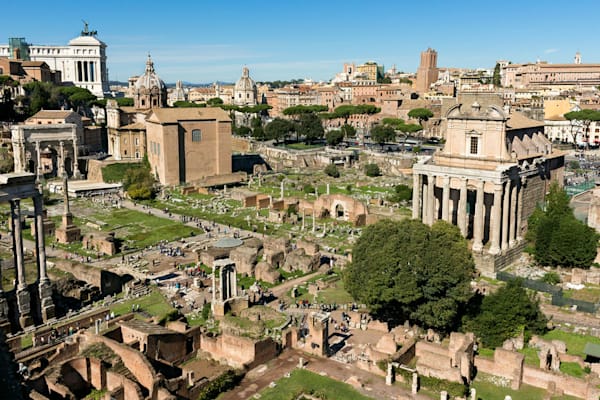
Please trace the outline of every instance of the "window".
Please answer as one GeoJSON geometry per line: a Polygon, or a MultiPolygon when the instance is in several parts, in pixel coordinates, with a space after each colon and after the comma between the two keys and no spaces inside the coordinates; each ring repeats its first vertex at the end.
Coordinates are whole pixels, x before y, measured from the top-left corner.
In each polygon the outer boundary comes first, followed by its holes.
{"type": "Polygon", "coordinates": [[[478,153],[478,146],[479,138],[474,136],[471,136],[470,139],[470,154],[475,155],[479,154],[478,153]]]}
{"type": "Polygon", "coordinates": [[[139,146],[139,138],[137,138],[133,139],[135,140],[135,145],[138,146],[139,146]]]}
{"type": "Polygon", "coordinates": [[[192,142],[200,142],[201,140],[201,130],[197,129],[193,129],[195,130],[192,130],[192,142]]]}

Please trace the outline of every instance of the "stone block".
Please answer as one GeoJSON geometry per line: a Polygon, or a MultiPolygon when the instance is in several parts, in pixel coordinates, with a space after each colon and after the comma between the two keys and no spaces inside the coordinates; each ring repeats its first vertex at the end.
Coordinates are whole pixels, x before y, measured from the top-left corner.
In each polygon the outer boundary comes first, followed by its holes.
{"type": "Polygon", "coordinates": [[[396,352],[397,346],[394,337],[394,335],[390,333],[386,333],[388,334],[383,335],[377,343],[376,346],[376,350],[387,354],[393,354],[396,352]]]}
{"type": "Polygon", "coordinates": [[[260,262],[256,265],[255,272],[255,279],[274,284],[278,282],[281,278],[281,274],[269,264],[265,262],[260,262]]]}

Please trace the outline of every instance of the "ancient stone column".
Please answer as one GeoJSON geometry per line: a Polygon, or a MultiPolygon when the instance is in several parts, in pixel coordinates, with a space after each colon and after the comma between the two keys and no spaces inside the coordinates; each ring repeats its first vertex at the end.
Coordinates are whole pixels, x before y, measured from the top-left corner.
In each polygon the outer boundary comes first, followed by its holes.
{"type": "Polygon", "coordinates": [[[36,147],[36,161],[37,165],[36,172],[36,180],[38,181],[40,180],[42,175],[41,156],[40,141],[35,141],[36,147]]]}
{"type": "Polygon", "coordinates": [[[21,220],[20,203],[20,199],[11,200],[11,216],[13,223],[13,232],[15,251],[14,250],[18,285],[17,289],[20,290],[26,288],[24,265],[23,247],[22,232],[21,220]]]}
{"type": "Polygon", "coordinates": [[[500,234],[502,210],[502,204],[501,206],[503,189],[502,185],[495,185],[494,190],[494,196],[492,208],[490,235],[491,239],[490,254],[498,254],[500,251],[500,234]]]}
{"type": "Polygon", "coordinates": [[[523,237],[521,235],[521,224],[523,203],[524,187],[527,178],[523,177],[520,182],[518,187],[517,204],[517,210],[516,233],[516,238],[518,242],[522,241],[523,237]]]}
{"type": "Polygon", "coordinates": [[[429,184],[429,180],[428,176],[426,180],[421,177],[422,188],[421,197],[421,203],[420,207],[421,211],[421,221],[426,224],[428,223],[428,197],[429,192],[428,190],[429,184]]]}
{"type": "Polygon", "coordinates": [[[468,222],[466,210],[467,202],[467,194],[468,196],[467,187],[467,179],[461,179],[460,187],[460,191],[458,203],[457,222],[459,228],[463,236],[466,237],[468,233],[468,222]]]}
{"type": "Polygon", "coordinates": [[[511,222],[509,218],[510,212],[510,198],[511,182],[510,180],[505,183],[504,190],[502,212],[502,237],[501,248],[504,252],[508,249],[509,231],[509,225],[511,222]]]}
{"type": "Polygon", "coordinates": [[[284,184],[283,180],[280,184],[280,199],[283,199],[284,197],[284,184]]]}
{"type": "Polygon", "coordinates": [[[41,315],[43,321],[46,322],[55,317],[55,307],[52,298],[52,288],[47,275],[46,264],[46,258],[44,237],[43,210],[43,198],[41,193],[33,198],[34,204],[35,221],[36,227],[35,232],[35,236],[39,274],[39,284],[38,291],[39,291],[41,315]]]}
{"type": "Polygon", "coordinates": [[[432,225],[436,219],[435,210],[435,183],[436,177],[433,175],[428,175],[428,191],[427,198],[428,210],[427,214],[428,218],[427,224],[432,225]]]}
{"type": "MultiPolygon", "coordinates": [[[[76,132],[74,132],[73,135],[72,146],[73,144],[73,177],[77,179],[81,176],[80,175],[78,165],[78,145],[76,132]]],[[[74,126],[73,130],[77,129],[74,126]]]]}
{"type": "Polygon", "coordinates": [[[517,181],[515,181],[513,186],[511,184],[510,201],[510,218],[514,220],[510,223],[509,234],[509,247],[513,247],[516,243],[516,239],[515,235],[517,222],[516,212],[517,194],[517,181]]]}
{"type": "Polygon", "coordinates": [[[60,161],[59,165],[58,176],[62,177],[65,173],[66,172],[65,165],[65,164],[64,143],[61,141],[59,142],[60,154],[60,161]]]}
{"type": "Polygon", "coordinates": [[[420,217],[421,213],[420,195],[421,185],[421,177],[419,173],[413,172],[413,185],[412,208],[412,218],[417,219],[420,217]]]}
{"type": "Polygon", "coordinates": [[[442,201],[441,208],[442,206],[442,220],[449,222],[451,214],[450,213],[450,177],[442,177],[443,184],[443,188],[442,201]]]}
{"type": "Polygon", "coordinates": [[[31,310],[30,297],[27,286],[25,276],[22,233],[21,223],[20,202],[19,198],[11,201],[11,217],[13,225],[14,250],[17,273],[17,278],[18,282],[16,296],[17,294],[17,303],[20,316],[19,321],[22,328],[25,328],[33,324],[33,321],[30,314],[31,310]]]}
{"type": "Polygon", "coordinates": [[[478,180],[476,188],[476,195],[475,210],[473,232],[474,239],[472,249],[479,252],[483,249],[483,245],[482,240],[483,240],[484,220],[484,181],[478,180]]]}

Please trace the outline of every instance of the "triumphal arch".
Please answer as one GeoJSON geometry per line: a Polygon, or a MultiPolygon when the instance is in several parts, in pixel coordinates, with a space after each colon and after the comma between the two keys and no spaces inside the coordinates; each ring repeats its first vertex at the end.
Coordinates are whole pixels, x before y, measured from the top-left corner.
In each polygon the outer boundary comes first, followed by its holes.
{"type": "Polygon", "coordinates": [[[77,136],[77,125],[69,123],[63,124],[29,125],[15,125],[11,127],[11,137],[13,148],[15,172],[33,172],[38,180],[46,175],[62,177],[65,172],[75,178],[79,178],[79,167],[77,158],[79,147],[77,136]]]}

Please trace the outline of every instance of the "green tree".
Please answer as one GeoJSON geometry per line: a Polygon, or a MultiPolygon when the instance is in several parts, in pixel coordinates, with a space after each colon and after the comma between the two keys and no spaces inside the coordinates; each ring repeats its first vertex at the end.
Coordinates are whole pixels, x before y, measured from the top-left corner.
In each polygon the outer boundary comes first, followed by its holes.
{"type": "Polygon", "coordinates": [[[429,118],[433,117],[433,112],[430,110],[426,108],[416,108],[409,111],[408,114],[409,118],[417,119],[419,123],[421,126],[423,121],[427,121],[430,119],[429,118]]]}
{"type": "Polygon", "coordinates": [[[304,137],[304,142],[308,144],[313,142],[318,139],[322,138],[324,134],[324,130],[320,118],[316,114],[312,113],[305,113],[301,114],[296,125],[296,131],[298,135],[304,137]]]}
{"type": "Polygon", "coordinates": [[[395,186],[393,195],[388,196],[388,201],[396,203],[407,202],[412,199],[412,189],[408,186],[404,184],[400,184],[395,186]]]}
{"type": "Polygon", "coordinates": [[[493,348],[501,346],[504,341],[524,333],[526,343],[533,334],[542,334],[546,329],[547,320],[539,308],[539,304],[534,294],[529,294],[521,285],[520,280],[510,280],[507,284],[488,296],[484,298],[479,309],[475,311],[474,315],[466,316],[462,327],[463,331],[472,331],[480,338],[485,347],[493,348]]]}
{"type": "Polygon", "coordinates": [[[128,193],[129,197],[135,200],[144,200],[153,198],[155,194],[154,186],[155,180],[151,173],[148,161],[145,158],[143,165],[135,168],[128,169],[123,180],[123,188],[128,193]]]}
{"type": "Polygon", "coordinates": [[[274,118],[270,123],[266,125],[265,129],[265,133],[267,138],[275,141],[276,143],[283,139],[287,138],[295,129],[294,124],[290,121],[285,119],[279,118],[274,118]]]}
{"type": "Polygon", "coordinates": [[[173,107],[178,108],[202,108],[206,107],[206,103],[197,103],[186,101],[177,101],[173,103],[173,107]]]}
{"type": "Polygon", "coordinates": [[[501,86],[501,71],[500,64],[498,63],[496,63],[493,74],[492,82],[494,86],[499,87],[501,86]]]}
{"type": "Polygon", "coordinates": [[[294,106],[284,109],[282,113],[287,116],[306,114],[324,112],[328,111],[328,107],[321,105],[297,105],[299,106],[294,106]]]}
{"type": "Polygon", "coordinates": [[[380,169],[378,165],[374,163],[370,163],[365,165],[364,170],[366,175],[370,177],[376,177],[381,175],[381,173],[380,169]]]}
{"type": "Polygon", "coordinates": [[[356,137],[356,130],[353,126],[346,124],[340,128],[340,129],[346,138],[356,137]]]}
{"type": "Polygon", "coordinates": [[[207,101],[207,105],[212,107],[220,105],[224,103],[222,99],[218,97],[214,97],[216,98],[211,98],[208,100],[207,101]]]}
{"type": "Polygon", "coordinates": [[[569,205],[569,198],[565,191],[554,182],[551,186],[547,197],[545,210],[537,208],[528,220],[528,228],[527,239],[533,244],[535,261],[542,265],[567,267],[589,268],[596,256],[598,243],[600,237],[593,228],[589,227],[576,219],[569,205]]]}
{"type": "Polygon", "coordinates": [[[439,220],[430,227],[417,220],[406,219],[401,221],[383,220],[366,227],[354,247],[352,254],[352,263],[345,269],[343,274],[345,287],[356,300],[367,304],[371,311],[377,318],[395,323],[402,323],[407,319],[426,328],[433,328],[447,332],[456,326],[461,317],[460,312],[472,295],[470,282],[475,272],[475,266],[466,242],[457,227],[439,220]]]}
{"type": "Polygon", "coordinates": [[[324,170],[325,174],[334,178],[336,178],[340,177],[340,173],[338,169],[335,164],[328,164],[325,168],[324,170]]]}
{"type": "Polygon", "coordinates": [[[377,125],[371,129],[370,135],[372,140],[376,143],[380,145],[392,140],[395,139],[395,129],[388,125],[377,125]]]}
{"type": "Polygon", "coordinates": [[[565,118],[570,121],[579,121],[583,124],[584,130],[585,140],[586,146],[589,145],[589,134],[590,126],[591,122],[596,121],[600,121],[600,111],[596,110],[588,109],[584,109],[579,111],[572,111],[564,114],[565,118]]]}
{"type": "Polygon", "coordinates": [[[327,144],[331,146],[335,146],[339,144],[343,141],[344,137],[344,133],[340,130],[333,130],[328,132],[325,136],[327,144]]]}

